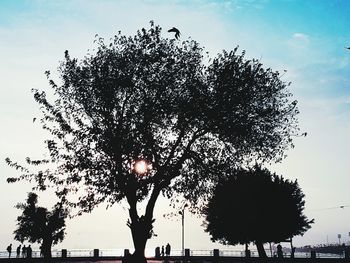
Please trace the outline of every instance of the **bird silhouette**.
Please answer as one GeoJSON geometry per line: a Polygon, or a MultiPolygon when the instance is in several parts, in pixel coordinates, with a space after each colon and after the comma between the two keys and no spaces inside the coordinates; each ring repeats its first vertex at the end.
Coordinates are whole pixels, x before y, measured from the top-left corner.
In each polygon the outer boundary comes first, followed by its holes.
{"type": "Polygon", "coordinates": [[[33,124],[35,122],[36,118],[34,116],[33,120],[33,124]]]}
{"type": "Polygon", "coordinates": [[[174,32],[175,34],[175,38],[178,39],[179,39],[180,35],[180,32],[177,28],[173,27],[167,31],[170,32],[174,32]]]}
{"type": "Polygon", "coordinates": [[[349,49],[350,51],[350,47],[345,47],[345,49],[349,49]]]}

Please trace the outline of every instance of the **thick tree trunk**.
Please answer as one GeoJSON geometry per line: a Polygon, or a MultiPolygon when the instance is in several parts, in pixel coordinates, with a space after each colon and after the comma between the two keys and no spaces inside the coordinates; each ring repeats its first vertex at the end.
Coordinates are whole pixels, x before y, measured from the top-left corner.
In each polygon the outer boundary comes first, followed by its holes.
{"type": "Polygon", "coordinates": [[[261,241],[257,241],[255,242],[258,252],[260,258],[267,258],[267,256],[265,250],[263,246],[263,243],[261,241]]]}
{"type": "Polygon", "coordinates": [[[135,250],[133,254],[127,261],[129,263],[145,263],[147,262],[145,256],[145,250],[146,244],[148,239],[151,238],[153,225],[152,223],[152,219],[148,219],[144,216],[134,218],[129,225],[131,229],[132,236],[135,250]]]}
{"type": "Polygon", "coordinates": [[[129,258],[125,260],[128,263],[147,263],[145,256],[145,249],[147,240],[151,238],[153,233],[153,223],[154,221],[153,216],[153,212],[157,198],[158,198],[161,188],[160,186],[155,186],[152,192],[149,200],[147,204],[146,209],[145,215],[141,216],[138,216],[137,207],[136,191],[130,190],[127,196],[127,200],[130,206],[129,211],[130,220],[127,225],[130,227],[135,250],[133,254],[129,258]]]}
{"type": "Polygon", "coordinates": [[[152,193],[149,201],[146,208],[146,212],[144,216],[138,216],[135,198],[128,198],[128,202],[130,206],[129,213],[130,217],[130,221],[128,222],[128,226],[130,227],[135,250],[133,254],[130,258],[125,261],[128,263],[146,263],[145,253],[145,249],[147,240],[151,238],[153,233],[152,228],[153,230],[153,221],[154,223],[153,215],[153,211],[155,203],[159,194],[159,190],[154,190],[152,193]]]}
{"type": "Polygon", "coordinates": [[[43,239],[41,251],[43,256],[45,259],[52,258],[51,250],[52,244],[52,238],[46,238],[44,239],[43,239]]]}
{"type": "Polygon", "coordinates": [[[147,239],[144,238],[143,235],[140,235],[136,234],[136,236],[133,235],[134,246],[135,250],[128,263],[146,263],[147,261],[145,257],[145,250],[147,239]]]}

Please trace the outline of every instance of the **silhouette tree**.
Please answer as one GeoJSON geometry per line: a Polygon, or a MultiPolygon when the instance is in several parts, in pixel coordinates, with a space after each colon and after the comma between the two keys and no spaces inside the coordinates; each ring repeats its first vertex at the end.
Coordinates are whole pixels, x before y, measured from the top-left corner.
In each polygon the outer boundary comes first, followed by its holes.
{"type": "Polygon", "coordinates": [[[235,245],[238,244],[247,244],[251,242],[255,242],[260,257],[267,257],[263,245],[265,242],[279,242],[284,241],[297,235],[301,235],[309,229],[314,220],[310,220],[303,214],[304,206],[304,195],[298,185],[297,180],[291,181],[259,167],[255,165],[254,169],[245,170],[241,169],[233,170],[230,177],[223,179],[217,184],[212,197],[203,209],[205,231],[209,233],[213,241],[217,241],[223,244],[235,245]]]}
{"type": "Polygon", "coordinates": [[[38,196],[34,193],[29,193],[26,203],[20,203],[16,205],[16,208],[23,210],[21,215],[17,218],[17,229],[14,231],[15,239],[23,243],[25,239],[32,243],[36,242],[41,243],[41,248],[44,258],[51,258],[51,247],[64,239],[65,232],[65,219],[68,214],[66,209],[63,209],[61,204],[56,204],[52,211],[48,211],[46,208],[37,206],[38,196]]]}
{"type": "Polygon", "coordinates": [[[105,44],[103,39],[97,38],[97,48],[81,60],[71,57],[67,50],[58,70],[62,81],[58,84],[50,78],[50,71],[45,72],[56,99],[49,99],[43,91],[34,90],[34,98],[40,105],[43,112],[43,128],[49,131],[53,136],[45,142],[50,154],[49,160],[27,160],[27,164],[42,165],[53,163],[57,168],[32,173],[29,168],[7,159],[7,163],[22,172],[19,177],[8,178],[8,182],[26,179],[36,180],[38,188],[45,189],[48,184],[56,186],[56,193],[64,201],[79,209],[78,214],[89,212],[100,203],[106,203],[107,207],[124,200],[129,204],[129,224],[134,244],[134,261],[144,262],[144,251],[146,243],[153,233],[153,210],[158,197],[161,193],[173,201],[182,196],[191,203],[197,205],[210,194],[209,188],[217,179],[220,170],[224,167],[251,161],[280,160],[283,156],[284,150],[292,146],[292,136],[299,134],[296,101],[291,101],[287,83],[279,80],[279,73],[262,67],[258,60],[246,60],[243,53],[238,55],[237,47],[231,52],[224,51],[208,64],[204,62],[204,49],[195,41],[190,39],[180,43],[174,39],[162,38],[161,28],[151,23],[150,28],[137,31],[136,35],[128,37],[118,33],[110,44],[105,44]],[[142,201],[146,202],[145,213],[141,216],[137,205],[142,201]],[[73,193],[78,193],[78,200],[70,198],[73,193]],[[142,173],[134,167],[144,167],[142,173]]]}

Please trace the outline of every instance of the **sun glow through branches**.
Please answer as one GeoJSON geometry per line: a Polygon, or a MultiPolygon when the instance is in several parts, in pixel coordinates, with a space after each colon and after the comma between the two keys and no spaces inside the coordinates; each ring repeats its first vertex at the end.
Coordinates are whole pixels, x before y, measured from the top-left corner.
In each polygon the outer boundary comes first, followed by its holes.
{"type": "Polygon", "coordinates": [[[148,172],[152,169],[152,165],[148,163],[144,160],[138,160],[136,161],[135,161],[133,165],[133,169],[137,174],[142,175],[148,172]]]}

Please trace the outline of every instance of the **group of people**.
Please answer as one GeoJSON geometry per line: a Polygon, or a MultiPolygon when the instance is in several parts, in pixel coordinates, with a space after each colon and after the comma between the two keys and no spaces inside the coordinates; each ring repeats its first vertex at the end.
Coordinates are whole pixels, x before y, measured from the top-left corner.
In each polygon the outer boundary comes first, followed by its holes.
{"type": "Polygon", "coordinates": [[[167,244],[164,248],[164,244],[161,248],[161,249],[160,251],[160,247],[156,247],[155,254],[156,257],[162,257],[166,256],[166,257],[170,256],[171,248],[170,244],[168,242],[167,244]]]}
{"type": "MultiPolygon", "coordinates": [[[[32,256],[32,251],[31,244],[30,246],[29,244],[27,248],[24,244],[23,246],[23,248],[21,244],[16,248],[16,258],[21,258],[19,257],[26,258],[31,258],[32,256]]],[[[9,258],[11,258],[12,248],[12,244],[11,244],[7,247],[7,251],[9,255],[9,258]]]]}

